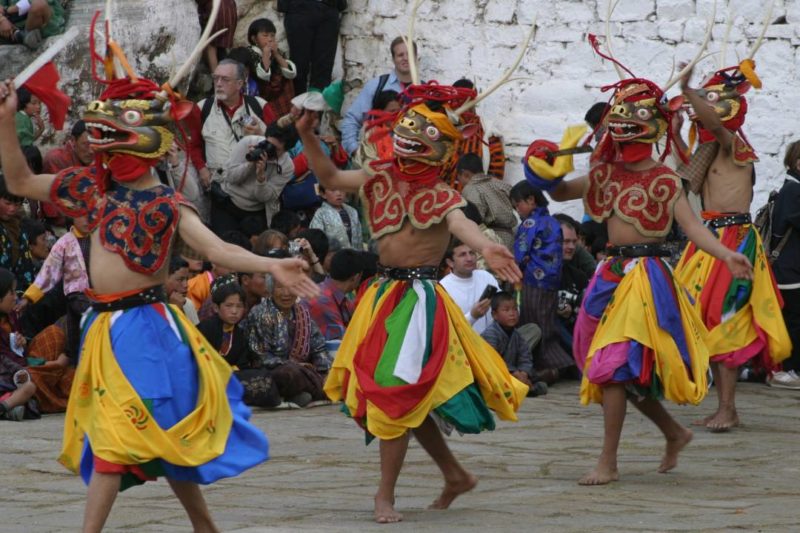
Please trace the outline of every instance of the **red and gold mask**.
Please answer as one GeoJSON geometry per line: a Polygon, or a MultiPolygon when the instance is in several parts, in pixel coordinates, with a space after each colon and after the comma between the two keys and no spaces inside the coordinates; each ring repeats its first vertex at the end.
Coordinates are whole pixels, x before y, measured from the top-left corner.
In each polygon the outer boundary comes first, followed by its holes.
{"type": "MultiPolygon", "coordinates": [[[[744,95],[753,86],[760,87],[761,83],[754,71],[754,63],[750,60],[745,60],[739,65],[720,70],[708,77],[697,92],[716,113],[719,117],[724,127],[733,132],[739,131],[743,126],[747,109],[747,102],[744,95]]],[[[714,136],[702,127],[693,111],[689,110],[689,116],[697,125],[700,142],[705,143],[715,140],[714,136]]]]}

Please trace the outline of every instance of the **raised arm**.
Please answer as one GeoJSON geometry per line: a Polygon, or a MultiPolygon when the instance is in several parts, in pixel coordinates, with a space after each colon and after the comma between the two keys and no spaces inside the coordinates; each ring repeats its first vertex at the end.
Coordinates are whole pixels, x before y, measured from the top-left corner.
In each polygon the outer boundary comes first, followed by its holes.
{"type": "Polygon", "coordinates": [[[8,190],[15,195],[41,201],[48,201],[51,185],[55,176],[51,174],[36,175],[31,171],[21,150],[17,136],[15,125],[15,116],[17,109],[17,95],[11,79],[0,83],[0,167],[2,168],[8,190]]]}
{"type": "Polygon", "coordinates": [[[300,118],[296,121],[295,125],[303,143],[304,149],[309,165],[321,184],[327,189],[336,189],[348,192],[357,192],[369,176],[364,170],[347,171],[338,169],[332,161],[323,151],[318,138],[313,130],[314,121],[316,112],[304,110],[300,118]]]}
{"type": "Polygon", "coordinates": [[[688,238],[704,251],[727,264],[734,277],[742,279],[753,279],[752,265],[744,255],[731,251],[721,244],[714,236],[700,221],[692,210],[683,192],[675,206],[675,218],[688,238]]]}
{"type": "Polygon", "coordinates": [[[483,255],[489,267],[497,276],[505,281],[516,283],[520,281],[522,276],[513,255],[504,245],[492,242],[483,234],[475,223],[467,218],[459,208],[447,214],[446,221],[449,231],[461,241],[475,251],[483,255]]]}
{"type": "Polygon", "coordinates": [[[310,298],[315,297],[319,292],[318,286],[304,273],[308,266],[304,260],[298,258],[276,259],[262,257],[249,252],[238,246],[223,241],[206,227],[191,208],[182,205],[179,227],[179,234],[188,246],[204,256],[211,262],[235,271],[251,273],[261,272],[271,274],[283,285],[287,286],[295,294],[301,297],[310,298]]]}
{"type": "Polygon", "coordinates": [[[582,198],[583,195],[588,183],[588,176],[582,176],[577,178],[563,181],[551,190],[547,192],[551,198],[556,201],[567,201],[582,198]]]}

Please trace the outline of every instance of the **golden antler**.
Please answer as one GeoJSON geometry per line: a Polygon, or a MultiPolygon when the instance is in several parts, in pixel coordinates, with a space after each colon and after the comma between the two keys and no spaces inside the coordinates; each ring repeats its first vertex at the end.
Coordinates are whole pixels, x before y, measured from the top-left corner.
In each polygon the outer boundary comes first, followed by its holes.
{"type": "Polygon", "coordinates": [[[210,35],[213,26],[215,22],[220,8],[221,0],[213,0],[211,12],[208,21],[199,41],[185,62],[164,86],[173,89],[189,72],[193,65],[200,55],[205,47],[215,38],[226,31],[226,29],[221,30],[212,35],[210,35]]]}
{"type": "MultiPolygon", "coordinates": [[[[605,43],[607,52],[609,57],[613,58],[612,44],[612,38],[610,28],[610,19],[616,7],[620,0],[609,0],[607,6],[607,10],[605,24],[605,29],[606,39],[605,43]]],[[[620,66],[616,62],[612,61],[612,63],[621,81],[622,80],[626,79],[625,74],[620,66]]]]}
{"type": "Polygon", "coordinates": [[[402,36],[406,46],[409,59],[409,67],[413,85],[420,85],[420,80],[416,60],[416,48],[414,45],[414,26],[417,13],[418,10],[424,0],[415,0],[411,12],[409,20],[408,32],[408,36],[402,36]]]}

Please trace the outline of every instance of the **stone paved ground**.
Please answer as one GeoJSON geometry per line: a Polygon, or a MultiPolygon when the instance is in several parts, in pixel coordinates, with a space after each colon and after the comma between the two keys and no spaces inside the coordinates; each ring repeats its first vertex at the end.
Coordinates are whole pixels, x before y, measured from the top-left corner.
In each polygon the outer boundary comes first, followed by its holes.
{"type": "MultiPolygon", "coordinates": [[[[481,480],[476,490],[458,500],[450,511],[424,511],[440,489],[439,473],[418,446],[413,443],[398,489],[398,506],[405,514],[405,522],[394,527],[371,524],[371,499],[378,477],[377,445],[364,446],[362,434],[331,405],[302,411],[256,412],[253,421],[270,435],[272,460],[242,476],[204,489],[221,530],[242,532],[281,531],[507,531],[581,532],[586,531],[798,531],[797,506],[800,499],[800,428],[800,393],[740,383],[740,413],[745,426],[727,435],[715,435],[699,430],[674,473],[656,474],[663,442],[654,428],[638,412],[629,412],[620,452],[621,481],[605,487],[578,487],[575,480],[592,465],[602,439],[600,407],[581,407],[576,400],[576,383],[555,386],[547,397],[527,400],[518,423],[500,423],[497,432],[449,439],[457,455],[481,480]]],[[[0,532],[46,532],[75,531],[80,527],[85,487],[56,463],[63,417],[54,414],[39,421],[0,424],[0,472],[0,532]]],[[[163,481],[132,489],[120,496],[108,522],[108,531],[179,532],[190,529],[182,510],[163,481]]],[[[713,408],[710,397],[701,408],[669,407],[685,424],[713,408]]]]}

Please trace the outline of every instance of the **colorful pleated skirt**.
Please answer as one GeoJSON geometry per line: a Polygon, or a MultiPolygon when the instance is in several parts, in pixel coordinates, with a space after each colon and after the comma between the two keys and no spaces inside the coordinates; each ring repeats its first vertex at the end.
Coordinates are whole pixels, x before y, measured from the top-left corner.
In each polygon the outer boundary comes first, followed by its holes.
{"type": "Polygon", "coordinates": [[[504,420],[516,420],[516,413],[529,388],[511,376],[502,358],[471,328],[460,309],[437,283],[429,280],[382,280],[374,283],[364,292],[348,327],[325,385],[325,391],[332,401],[344,400],[343,408],[369,435],[384,439],[394,439],[421,425],[431,413],[435,413],[463,433],[475,433],[496,427],[490,409],[504,420]]]}
{"type": "Polygon", "coordinates": [[[180,481],[208,484],[221,478],[234,476],[268,459],[268,443],[264,434],[249,422],[250,410],[242,401],[243,389],[226,362],[177,308],[160,302],[112,312],[89,312],[84,320],[81,350],[66,413],[63,446],[59,461],[89,483],[93,472],[122,474],[121,489],[163,476],[180,481]]]}
{"type": "Polygon", "coordinates": [[[612,257],[600,264],[587,289],[575,327],[573,349],[577,364],[583,372],[580,394],[582,403],[602,402],[602,386],[618,383],[632,387],[639,395],[654,398],[665,398],[676,403],[700,404],[707,391],[708,353],[702,340],[702,327],[686,292],[675,283],[669,266],[662,258],[652,257],[633,258],[612,257]]]}
{"type": "Polygon", "coordinates": [[[791,341],[781,313],[783,302],[765,254],[760,236],[753,224],[738,224],[711,230],[726,248],[747,256],[753,266],[754,280],[734,279],[726,265],[690,243],[685,250],[675,271],[676,280],[688,290],[708,332],[705,341],[712,361],[724,363],[727,367],[736,368],[751,359],[756,366],[771,370],[791,354],[791,341]]]}

